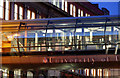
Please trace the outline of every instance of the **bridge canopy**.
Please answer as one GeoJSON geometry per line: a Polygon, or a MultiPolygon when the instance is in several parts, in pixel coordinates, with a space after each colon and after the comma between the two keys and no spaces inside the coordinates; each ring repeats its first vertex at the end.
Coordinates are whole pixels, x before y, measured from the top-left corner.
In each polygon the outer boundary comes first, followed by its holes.
{"type": "Polygon", "coordinates": [[[18,20],[2,21],[2,23],[0,27],[3,30],[1,31],[2,37],[2,52],[34,52],[32,51],[39,52],[46,52],[50,51],[54,52],[59,51],[74,51],[93,50],[107,50],[111,49],[111,48],[115,50],[115,54],[118,54],[116,50],[120,48],[119,46],[120,40],[120,16],[90,16],[88,17],[73,17],[55,18],[40,19],[24,20],[18,20]],[[9,43],[9,47],[8,45],[9,43]]]}

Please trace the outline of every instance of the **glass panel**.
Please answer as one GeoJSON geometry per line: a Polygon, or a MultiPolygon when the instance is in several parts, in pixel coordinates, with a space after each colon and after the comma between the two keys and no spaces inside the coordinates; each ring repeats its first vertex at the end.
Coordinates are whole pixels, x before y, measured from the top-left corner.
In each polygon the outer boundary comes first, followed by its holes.
{"type": "Polygon", "coordinates": [[[56,43],[55,44],[56,47],[55,48],[56,51],[61,51],[62,49],[62,51],[66,50],[64,51],[69,50],[74,50],[75,49],[74,42],[74,30],[76,29],[72,28],[69,28],[65,29],[55,29],[55,36],[56,34],[55,39],[56,43]]]}
{"type": "Polygon", "coordinates": [[[113,49],[115,51],[111,52],[106,52],[109,54],[116,54],[117,50],[119,47],[118,48],[119,40],[119,32],[120,30],[118,26],[111,26],[113,27],[110,26],[108,27],[106,27],[105,38],[106,44],[106,48],[109,50],[113,49]]]}
{"type": "MultiPolygon", "coordinates": [[[[115,50],[112,52],[108,51],[108,52],[106,51],[107,54],[119,54],[119,52],[117,52],[117,48],[119,48],[120,47],[119,42],[120,44],[120,25],[118,21],[116,20],[119,18],[112,19],[114,18],[109,19],[108,18],[106,23],[106,18],[91,18],[87,17],[85,18],[78,18],[76,23],[76,19],[66,18],[55,18],[49,21],[45,19],[39,20],[33,21],[35,22],[27,21],[27,26],[28,30],[26,30],[24,25],[20,28],[20,32],[13,32],[12,29],[15,30],[19,29],[18,28],[14,26],[14,28],[12,27],[8,29],[10,30],[8,31],[3,31],[2,33],[2,37],[3,41],[10,41],[11,45],[8,46],[12,49],[9,50],[12,52],[19,52],[19,50],[22,52],[28,52],[37,51],[35,52],[42,51],[49,51],[53,52],[60,51],[71,51],[76,50],[74,51],[89,50],[115,50]],[[18,45],[21,48],[19,49],[18,50],[18,45]]],[[[7,30],[8,28],[4,26],[3,30],[7,30]]],[[[14,25],[10,24],[8,24],[12,26],[14,25]]],[[[92,52],[89,53],[92,54],[92,52]]],[[[5,24],[7,24],[6,22],[5,24]]]]}
{"type": "Polygon", "coordinates": [[[47,49],[49,51],[59,51],[70,50],[74,49],[74,45],[73,47],[74,43],[74,29],[73,28],[71,29],[56,29],[52,28],[54,29],[47,29],[47,33],[46,36],[47,40],[46,45],[48,46],[47,49]]]}
{"type": "Polygon", "coordinates": [[[88,27],[84,28],[77,28],[76,31],[76,38],[77,48],[78,50],[82,50],[97,49],[103,49],[103,45],[102,47],[103,43],[104,37],[104,28],[102,27],[94,27],[96,28],[91,27],[88,27]]]}
{"type": "Polygon", "coordinates": [[[49,46],[53,47],[52,48],[52,51],[59,51],[70,50],[74,49],[74,29],[76,21],[75,20],[71,20],[68,22],[65,20],[61,20],[57,21],[58,20],[54,21],[50,21],[50,23],[48,27],[49,28],[51,28],[47,30],[47,33],[50,38],[48,38],[49,40],[48,39],[49,43],[49,44],[53,44],[49,46]],[[51,41],[51,43],[49,42],[51,41]],[[65,28],[66,27],[68,28],[65,28]]]}
{"type": "Polygon", "coordinates": [[[5,45],[4,48],[7,48],[8,46],[9,50],[7,51],[9,51],[12,52],[10,51],[14,52],[18,52],[18,50],[17,46],[18,48],[17,43],[17,39],[15,38],[19,35],[15,32],[3,32],[2,35],[2,39],[3,43],[6,43],[8,45],[3,44],[5,45]]]}

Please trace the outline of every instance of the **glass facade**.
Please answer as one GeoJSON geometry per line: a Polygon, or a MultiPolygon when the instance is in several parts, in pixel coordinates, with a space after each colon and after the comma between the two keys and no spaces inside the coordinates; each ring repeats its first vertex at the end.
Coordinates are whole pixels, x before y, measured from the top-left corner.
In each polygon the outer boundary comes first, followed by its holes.
{"type": "Polygon", "coordinates": [[[3,41],[11,41],[11,52],[15,52],[22,51],[20,52],[43,51],[53,51],[51,52],[58,51],[72,51],[91,50],[97,50],[115,48],[119,48],[120,32],[120,24],[119,17],[107,16],[108,17],[100,16],[98,17],[79,17],[73,18],[75,17],[69,18],[62,18],[44,19],[28,20],[28,21],[26,20],[25,24],[21,24],[21,27],[18,23],[19,29],[19,30],[17,29],[16,22],[14,22],[13,20],[13,24],[10,25],[9,23],[9,29],[5,27],[4,28],[4,23],[3,26],[3,41]],[[15,24],[15,26],[14,25],[12,25],[15,24]],[[13,28],[13,26],[15,27],[13,28]]]}

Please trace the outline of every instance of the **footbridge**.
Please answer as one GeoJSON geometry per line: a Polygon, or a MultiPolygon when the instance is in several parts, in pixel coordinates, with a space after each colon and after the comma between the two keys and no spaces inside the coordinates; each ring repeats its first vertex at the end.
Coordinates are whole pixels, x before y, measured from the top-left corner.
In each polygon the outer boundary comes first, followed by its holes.
{"type": "MultiPolygon", "coordinates": [[[[44,70],[60,70],[60,71],[67,70],[73,71],[74,70],[78,71],[79,70],[85,69],[84,75],[90,76],[91,71],[92,72],[96,72],[98,74],[92,73],[92,76],[97,76],[97,75],[101,76],[100,72],[103,72],[102,73],[102,77],[104,73],[106,77],[109,73],[110,77],[114,73],[113,70],[116,69],[118,73],[120,66],[120,16],[92,16],[88,17],[78,17],[56,18],[40,19],[26,20],[18,20],[2,21],[0,26],[1,30],[0,36],[1,38],[0,54],[2,69],[3,71],[20,69],[21,70],[30,70],[32,71],[37,69],[46,71],[44,70]],[[103,73],[107,68],[107,73],[105,72],[103,73]],[[89,68],[89,75],[87,72],[89,68]]],[[[12,72],[8,72],[12,74],[14,73],[12,72]]],[[[49,72],[48,73],[50,76],[49,72]]]]}

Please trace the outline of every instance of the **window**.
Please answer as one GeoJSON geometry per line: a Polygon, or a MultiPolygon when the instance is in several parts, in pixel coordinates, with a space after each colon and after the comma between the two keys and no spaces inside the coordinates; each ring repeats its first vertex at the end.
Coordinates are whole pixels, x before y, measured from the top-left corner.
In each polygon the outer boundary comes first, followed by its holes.
{"type": "Polygon", "coordinates": [[[83,15],[83,10],[81,10],[81,18],[83,15]]]}
{"type": "Polygon", "coordinates": [[[70,15],[74,15],[72,14],[73,10],[73,6],[74,5],[70,4],[70,15]]]}
{"type": "Polygon", "coordinates": [[[40,20],[42,18],[40,14],[39,16],[40,20]]]}
{"type": "Polygon", "coordinates": [[[67,13],[67,1],[65,1],[65,10],[67,13]]]}
{"type": "Polygon", "coordinates": [[[15,4],[14,9],[14,20],[17,20],[18,10],[18,6],[19,5],[15,4]]]}
{"type": "Polygon", "coordinates": [[[23,19],[23,9],[20,5],[19,10],[19,18],[22,19],[23,19]]]}
{"type": "Polygon", "coordinates": [[[59,8],[63,9],[62,8],[62,2],[59,2],[59,8]]]}
{"type": "Polygon", "coordinates": [[[35,19],[35,14],[36,13],[32,12],[32,18],[30,19],[35,19]]]}
{"type": "Polygon", "coordinates": [[[59,0],[56,1],[56,5],[59,9],[60,8],[59,4],[60,6],[59,1],[59,0]]]}
{"type": "Polygon", "coordinates": [[[62,10],[64,10],[64,0],[62,0],[62,10]]]}
{"type": "Polygon", "coordinates": [[[87,15],[90,16],[90,14],[87,15]]]}
{"type": "Polygon", "coordinates": [[[0,18],[3,18],[3,0],[0,0],[0,18]]]}
{"type": "Polygon", "coordinates": [[[88,16],[87,12],[85,15],[86,16],[88,16]]]}
{"type": "Polygon", "coordinates": [[[5,20],[9,20],[9,1],[6,0],[5,13],[5,20]]]}
{"type": "Polygon", "coordinates": [[[78,17],[82,16],[80,14],[80,9],[78,9],[78,17]]]}
{"type": "Polygon", "coordinates": [[[73,15],[75,18],[76,14],[76,8],[77,7],[73,6],[73,15]]]}
{"type": "Polygon", "coordinates": [[[53,1],[53,5],[56,5],[56,1],[54,0],[53,1]]]}
{"type": "Polygon", "coordinates": [[[30,10],[27,10],[27,19],[30,19],[30,10]]]}

